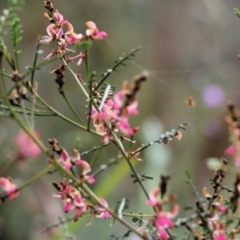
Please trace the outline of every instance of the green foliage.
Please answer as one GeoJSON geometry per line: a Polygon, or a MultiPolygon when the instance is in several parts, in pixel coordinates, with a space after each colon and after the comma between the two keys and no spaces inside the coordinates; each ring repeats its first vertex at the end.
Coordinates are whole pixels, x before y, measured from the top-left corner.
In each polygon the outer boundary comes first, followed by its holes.
{"type": "Polygon", "coordinates": [[[11,23],[11,40],[14,47],[14,53],[17,54],[21,53],[22,52],[16,49],[16,45],[22,40],[22,26],[20,24],[20,19],[18,18],[14,18],[11,23]]]}
{"type": "Polygon", "coordinates": [[[233,205],[229,200],[225,199],[224,201],[224,205],[229,209],[230,209],[233,214],[234,212],[234,206],[233,205]]]}
{"type": "Polygon", "coordinates": [[[238,17],[240,18],[240,11],[236,8],[234,8],[234,14],[238,17]]]}
{"type": "Polygon", "coordinates": [[[88,40],[84,40],[86,41],[83,41],[76,43],[75,47],[76,45],[76,50],[78,50],[82,49],[86,51],[88,51],[92,45],[92,41],[88,40]]]}
{"type": "Polygon", "coordinates": [[[0,50],[5,56],[6,51],[7,53],[7,48],[4,42],[2,37],[0,37],[0,50]]]}
{"type": "Polygon", "coordinates": [[[0,36],[2,35],[6,35],[7,33],[4,28],[7,26],[11,26],[12,22],[13,19],[17,16],[17,12],[23,9],[20,7],[26,2],[23,0],[9,0],[8,3],[8,7],[7,9],[3,9],[3,12],[1,16],[0,17],[0,36]]]}
{"type": "Polygon", "coordinates": [[[0,52],[5,58],[8,63],[11,67],[13,69],[15,69],[15,65],[13,60],[10,56],[10,55],[7,50],[7,48],[4,42],[2,37],[0,35],[0,52]]]}

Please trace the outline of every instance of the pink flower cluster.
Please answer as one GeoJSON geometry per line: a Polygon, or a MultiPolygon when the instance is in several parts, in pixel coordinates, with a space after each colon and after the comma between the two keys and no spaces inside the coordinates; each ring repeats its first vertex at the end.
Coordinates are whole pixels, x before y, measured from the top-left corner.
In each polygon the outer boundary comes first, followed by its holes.
{"type": "MultiPolygon", "coordinates": [[[[63,181],[59,184],[61,185],[56,185],[55,183],[55,186],[58,190],[58,194],[54,194],[53,197],[62,199],[64,205],[63,209],[65,213],[67,213],[72,210],[76,211],[75,212],[73,219],[76,222],[89,208],[91,211],[91,215],[93,215],[99,218],[103,219],[107,219],[111,217],[110,213],[100,206],[98,204],[92,205],[87,204],[86,200],[78,190],[67,182],[68,181],[63,181]]],[[[103,205],[107,208],[108,204],[105,199],[101,198],[99,198],[99,199],[103,205]]]]}
{"type": "Polygon", "coordinates": [[[211,205],[212,209],[211,215],[207,220],[208,226],[212,233],[212,236],[214,240],[227,240],[226,233],[226,231],[224,223],[222,221],[222,216],[226,215],[227,211],[226,205],[225,207],[223,204],[223,196],[219,194],[216,199],[208,193],[208,190],[205,186],[203,189],[203,194],[206,199],[208,199],[208,201],[212,201],[211,205]],[[214,199],[214,201],[211,200],[214,199]]]}
{"type": "Polygon", "coordinates": [[[124,90],[122,90],[115,94],[113,100],[109,99],[105,102],[102,108],[99,112],[94,106],[90,117],[93,121],[93,124],[98,134],[102,135],[102,139],[104,144],[108,143],[112,138],[109,128],[106,125],[105,121],[108,121],[113,131],[117,132],[120,130],[124,135],[131,136],[138,132],[138,128],[132,128],[129,123],[129,116],[138,114],[137,108],[138,104],[137,100],[135,100],[124,109],[124,105],[126,98],[126,94],[124,90]]]}
{"type": "Polygon", "coordinates": [[[0,179],[0,185],[7,194],[10,200],[13,200],[18,197],[19,193],[19,191],[17,189],[16,185],[15,185],[10,177],[6,178],[2,177],[0,179]]]}
{"type": "MultiPolygon", "coordinates": [[[[19,150],[17,154],[17,159],[19,160],[23,160],[29,158],[37,158],[41,155],[41,151],[39,147],[37,145],[32,139],[29,135],[22,131],[15,137],[14,141],[15,143],[19,148],[19,150]]],[[[36,130],[33,134],[39,139],[39,134],[36,130]]]]}
{"type": "Polygon", "coordinates": [[[72,25],[69,21],[64,19],[63,15],[58,12],[54,12],[53,15],[55,22],[56,23],[51,23],[46,29],[48,36],[41,39],[39,43],[48,43],[56,40],[60,46],[66,47],[68,43],[73,45],[80,41],[82,41],[86,39],[90,39],[99,40],[104,39],[108,36],[107,35],[106,33],[102,31],[100,32],[97,27],[95,23],[91,21],[86,22],[86,25],[88,29],[86,31],[86,36],[80,33],[78,34],[74,32],[74,29],[72,25]],[[65,26],[66,30],[64,32],[64,28],[65,26]]]}
{"type": "Polygon", "coordinates": [[[233,144],[228,147],[225,151],[225,154],[231,156],[235,157],[234,158],[234,162],[236,167],[240,167],[240,129],[234,129],[233,132],[232,140],[233,144]]]}
{"type": "Polygon", "coordinates": [[[85,182],[86,180],[89,184],[93,184],[95,181],[94,177],[92,176],[87,175],[91,170],[90,164],[83,160],[82,161],[79,153],[75,148],[73,151],[73,157],[71,158],[67,152],[63,147],[60,154],[60,159],[59,159],[61,163],[66,170],[68,170],[74,166],[78,166],[82,168],[82,173],[81,177],[82,177],[85,182]]]}
{"type": "MultiPolygon", "coordinates": [[[[75,210],[75,212],[73,220],[76,221],[89,209],[91,209],[91,214],[102,219],[106,219],[111,217],[109,213],[105,209],[100,206],[96,205],[92,206],[87,204],[86,200],[79,191],[65,180],[63,180],[59,185],[54,182],[54,185],[58,191],[58,194],[54,194],[53,197],[62,199],[64,205],[63,209],[65,213],[67,213],[72,210],[75,210]]],[[[59,160],[62,165],[66,170],[70,170],[74,166],[78,166],[82,168],[82,172],[80,176],[80,181],[85,181],[89,183],[89,184],[93,184],[95,181],[94,177],[87,175],[91,170],[90,165],[85,161],[81,159],[79,152],[75,149],[73,151],[73,155],[71,158],[65,149],[61,147],[60,152],[60,156],[59,160]]],[[[108,203],[102,198],[98,198],[105,207],[108,207],[108,203]]]]}
{"type": "Polygon", "coordinates": [[[152,190],[149,195],[149,199],[147,203],[150,206],[154,206],[157,210],[157,214],[155,222],[156,229],[157,227],[158,235],[159,239],[164,240],[170,239],[169,238],[169,236],[166,230],[167,229],[172,229],[174,226],[174,222],[173,224],[172,219],[178,215],[180,209],[178,205],[176,203],[172,208],[170,212],[168,212],[164,211],[163,206],[164,203],[169,202],[174,200],[174,196],[168,198],[170,199],[161,200],[159,197],[159,195],[161,191],[159,187],[152,190]]]}
{"type": "Polygon", "coordinates": [[[40,43],[45,44],[47,44],[53,41],[57,41],[58,45],[58,49],[57,50],[53,50],[51,54],[50,54],[44,59],[50,59],[51,57],[58,56],[62,56],[62,55],[65,51],[67,48],[68,43],[69,44],[73,45],[79,42],[90,39],[93,40],[98,40],[105,39],[107,36],[106,32],[100,31],[98,29],[95,23],[91,21],[86,22],[87,30],[86,29],[86,33],[85,37],[84,35],[80,33],[78,34],[74,32],[74,30],[73,26],[69,21],[64,19],[63,15],[58,12],[54,12],[53,14],[53,18],[52,18],[47,14],[45,14],[46,18],[51,22],[46,29],[47,34],[48,35],[43,37],[40,41],[40,43]]]}
{"type": "Polygon", "coordinates": [[[220,214],[224,214],[226,211],[227,210],[225,206],[219,205],[217,205],[216,208],[217,211],[214,212],[212,216],[208,219],[208,223],[209,227],[212,231],[213,239],[216,240],[227,240],[226,233],[225,225],[224,224],[220,219],[219,215],[217,212],[221,213],[220,214]]]}

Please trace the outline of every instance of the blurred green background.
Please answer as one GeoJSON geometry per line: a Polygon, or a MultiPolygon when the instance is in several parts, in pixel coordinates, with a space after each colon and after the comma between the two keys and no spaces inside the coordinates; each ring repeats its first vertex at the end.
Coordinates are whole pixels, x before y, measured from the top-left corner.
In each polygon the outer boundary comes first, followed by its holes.
{"type": "MultiPolygon", "coordinates": [[[[156,145],[146,150],[141,156],[143,161],[136,164],[140,174],[145,170],[147,175],[154,177],[154,181],[146,181],[145,186],[149,191],[158,185],[160,173],[172,176],[169,187],[169,192],[178,194],[178,201],[182,206],[193,205],[193,192],[186,183],[185,169],[189,172],[200,192],[203,186],[209,186],[209,179],[214,173],[206,167],[207,158],[225,158],[224,151],[228,145],[228,135],[224,120],[226,102],[230,99],[235,101],[240,107],[239,80],[240,69],[237,54],[240,49],[240,21],[233,13],[233,8],[240,8],[240,3],[236,1],[210,0],[170,0],[166,1],[142,0],[81,0],[54,0],[53,4],[73,25],[76,33],[85,31],[85,22],[91,20],[97,23],[98,29],[108,32],[107,40],[94,42],[90,55],[90,68],[100,74],[113,66],[115,60],[124,53],[139,46],[144,46],[134,60],[127,62],[127,67],[120,67],[117,73],[112,74],[108,82],[120,88],[123,80],[129,79],[143,71],[148,71],[150,75],[149,79],[143,86],[139,95],[139,116],[131,119],[133,126],[139,126],[140,130],[135,144],[136,148],[142,144],[157,138],[162,133],[186,121],[191,125],[184,134],[181,141],[176,140],[168,146],[156,145]],[[196,101],[196,107],[191,107],[184,102],[190,96],[196,101]]],[[[62,203],[51,196],[55,191],[51,184],[58,177],[47,175],[22,192],[15,202],[7,201],[0,207],[2,228],[0,239],[22,240],[20,239],[65,239],[60,228],[41,234],[41,230],[45,227],[58,222],[58,217],[66,218],[62,211],[62,203]]],[[[101,196],[106,198],[112,208],[124,197],[130,199],[129,211],[152,213],[152,209],[146,206],[146,199],[137,184],[133,184],[127,165],[123,160],[97,178],[93,189],[101,196]]],[[[84,132],[55,117],[50,118],[37,118],[35,124],[45,145],[48,138],[57,138],[60,144],[70,152],[75,147],[77,138],[79,138],[81,152],[101,144],[100,139],[84,132]]],[[[45,35],[48,23],[43,17],[44,10],[42,1],[27,1],[20,15],[23,27],[23,41],[19,44],[22,51],[20,64],[23,73],[26,66],[32,64],[38,34],[45,35]]],[[[84,227],[90,220],[87,216],[77,223],[68,225],[74,239],[88,240],[97,239],[109,239],[110,234],[121,234],[125,229],[117,223],[112,227],[109,226],[111,221],[94,220],[92,226],[84,227]]],[[[54,62],[36,74],[36,80],[39,84],[39,93],[46,101],[64,114],[76,120],[58,92],[54,75],[48,73],[60,63],[54,62]]],[[[43,155],[39,160],[30,160],[17,166],[11,166],[2,177],[12,176],[17,183],[21,184],[47,165],[47,158],[43,155]]],[[[13,140],[19,129],[16,123],[11,120],[0,118],[0,145],[2,162],[6,162],[7,156],[16,150],[13,140]]],[[[83,94],[69,74],[66,74],[65,88],[69,98],[81,115],[85,116],[86,108],[83,94]]],[[[117,157],[116,147],[111,146],[100,153],[93,170],[113,157],[117,157]]],[[[44,52],[39,61],[53,49],[54,44],[40,47],[44,52]]],[[[0,11],[7,7],[7,0],[0,0],[0,11]]],[[[74,69],[85,77],[84,65],[74,69]]],[[[86,156],[85,160],[90,161],[94,154],[86,156]]],[[[229,174],[229,181],[233,181],[234,175],[229,174]]],[[[189,214],[181,210],[181,217],[189,214]]],[[[128,239],[138,239],[133,236],[128,239]]],[[[184,237],[184,232],[180,232],[184,237]]]]}

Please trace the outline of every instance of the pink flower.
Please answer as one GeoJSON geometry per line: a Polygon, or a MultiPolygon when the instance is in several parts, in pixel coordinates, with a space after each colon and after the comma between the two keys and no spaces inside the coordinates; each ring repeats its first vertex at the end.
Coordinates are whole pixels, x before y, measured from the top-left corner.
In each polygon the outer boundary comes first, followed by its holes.
{"type": "Polygon", "coordinates": [[[79,217],[81,217],[87,210],[87,205],[82,206],[84,207],[78,208],[79,207],[75,208],[75,211],[73,219],[74,222],[78,221],[79,217]]]}
{"type": "MultiPolygon", "coordinates": [[[[69,34],[66,33],[65,38],[68,43],[73,45],[82,40],[83,40],[83,36],[82,34],[78,34],[73,31],[71,32],[67,33],[69,34]]],[[[80,65],[81,61],[80,63],[77,65],[80,65]]]]}
{"type": "MultiPolygon", "coordinates": [[[[115,102],[114,107],[117,109],[121,109],[125,106],[124,105],[126,98],[126,91],[124,90],[122,90],[118,92],[114,95],[114,104],[115,102]]],[[[126,108],[125,110],[125,114],[129,115],[129,114],[133,115],[137,115],[138,113],[137,106],[138,108],[138,102],[136,99],[130,103],[126,108]]]]}
{"type": "Polygon", "coordinates": [[[114,96],[114,107],[117,109],[121,109],[123,106],[126,94],[125,95],[124,91],[121,91],[117,92],[114,96]]]}
{"type": "Polygon", "coordinates": [[[227,238],[225,234],[221,233],[222,234],[218,234],[214,236],[214,240],[227,240],[227,238]]]}
{"type": "Polygon", "coordinates": [[[46,29],[46,31],[48,35],[47,37],[43,37],[40,41],[40,43],[45,44],[49,43],[49,42],[57,40],[59,45],[61,46],[64,45],[64,49],[66,48],[65,41],[65,40],[70,44],[74,44],[79,41],[83,40],[83,36],[82,34],[78,34],[74,32],[74,29],[72,25],[68,20],[64,20],[63,16],[60,13],[56,12],[55,11],[54,15],[56,23],[51,23],[46,29]],[[66,27],[66,31],[64,31],[63,27],[66,27]]]}
{"type": "Polygon", "coordinates": [[[66,170],[69,170],[72,166],[71,160],[69,155],[65,149],[62,149],[60,156],[60,161],[63,165],[66,170]]]}
{"type": "MultiPolygon", "coordinates": [[[[96,211],[95,215],[97,218],[106,219],[111,218],[111,217],[110,213],[103,208],[99,206],[95,206],[95,211],[96,211]]],[[[106,200],[102,198],[99,198],[99,199],[103,205],[107,208],[108,208],[108,204],[106,200]]]]}
{"type": "Polygon", "coordinates": [[[90,176],[86,175],[85,177],[84,175],[84,179],[90,184],[91,184],[95,183],[95,179],[94,176],[90,176]]]}
{"type": "Polygon", "coordinates": [[[234,156],[232,155],[236,154],[237,150],[237,147],[234,145],[229,146],[225,151],[225,155],[226,154],[230,156],[234,156]]]}
{"type": "MultiPolygon", "coordinates": [[[[170,212],[165,212],[161,210],[157,213],[157,218],[155,223],[156,227],[158,230],[158,234],[161,240],[164,239],[166,239],[167,240],[169,237],[167,233],[167,232],[163,231],[166,229],[170,229],[174,227],[174,225],[171,219],[177,216],[179,212],[179,206],[175,204],[170,212]]],[[[161,208],[160,206],[160,208],[158,207],[160,210],[161,208]]]]}
{"type": "Polygon", "coordinates": [[[73,209],[73,207],[72,202],[70,198],[65,198],[67,199],[63,199],[64,207],[63,209],[65,213],[67,213],[73,209]]]}
{"type": "MultiPolygon", "coordinates": [[[[19,156],[21,159],[32,158],[37,158],[41,155],[41,151],[39,147],[37,145],[32,139],[29,135],[22,131],[15,137],[14,141],[19,148],[19,156]]],[[[33,134],[39,139],[39,133],[35,131],[33,134]]]]}
{"type": "Polygon", "coordinates": [[[150,192],[149,197],[149,199],[147,203],[149,206],[156,206],[159,201],[160,200],[158,196],[159,196],[160,192],[160,188],[155,188],[150,192]]]}
{"type": "Polygon", "coordinates": [[[223,223],[214,222],[213,225],[214,230],[213,233],[213,239],[216,240],[227,240],[227,238],[225,234],[226,231],[225,226],[223,223]]]}
{"type": "Polygon", "coordinates": [[[77,160],[75,164],[81,167],[83,171],[82,174],[85,175],[91,171],[91,167],[90,167],[89,163],[85,162],[87,161],[81,160],[77,160]]]}
{"type": "Polygon", "coordinates": [[[162,212],[163,213],[160,213],[157,217],[156,223],[155,221],[156,226],[160,226],[164,228],[173,228],[173,226],[174,226],[172,221],[168,215],[166,213],[162,212]]]}
{"type": "Polygon", "coordinates": [[[107,33],[103,31],[99,32],[99,31],[95,23],[91,21],[87,21],[89,22],[86,22],[86,26],[89,28],[86,30],[86,34],[87,36],[93,38],[91,39],[100,40],[105,39],[107,37],[107,33]]]}
{"type": "Polygon", "coordinates": [[[9,199],[13,200],[18,197],[19,193],[19,191],[17,189],[16,185],[15,185],[10,177],[8,178],[1,177],[0,180],[0,185],[4,191],[6,191],[9,198],[9,199]]]}
{"type": "Polygon", "coordinates": [[[52,41],[56,40],[60,40],[60,38],[61,38],[63,34],[63,30],[59,28],[56,29],[56,25],[53,23],[49,25],[48,26],[46,29],[46,33],[47,31],[48,36],[44,36],[39,42],[42,44],[47,44],[52,41]]]}
{"type": "Polygon", "coordinates": [[[118,124],[117,124],[119,128],[120,131],[124,133],[124,134],[128,136],[132,136],[134,133],[134,132],[130,125],[128,121],[128,118],[124,117],[121,117],[119,120],[118,124]]]}
{"type": "Polygon", "coordinates": [[[158,228],[157,226],[158,231],[158,235],[160,239],[161,240],[168,240],[169,238],[169,236],[165,229],[163,227],[159,226],[158,228]]]}
{"type": "Polygon", "coordinates": [[[161,191],[159,187],[157,187],[152,190],[149,195],[149,199],[147,203],[150,206],[154,206],[157,211],[157,217],[156,215],[155,225],[158,231],[158,235],[161,240],[165,240],[169,239],[169,237],[165,229],[170,229],[174,227],[174,224],[172,220],[174,218],[179,214],[179,210],[180,210],[179,206],[176,204],[172,207],[171,211],[167,212],[164,211],[163,208],[164,201],[169,202],[174,200],[174,198],[173,197],[169,197],[169,199],[165,199],[163,202],[159,197],[159,195],[161,191]]]}
{"type": "Polygon", "coordinates": [[[56,186],[59,191],[59,193],[58,194],[54,194],[53,197],[57,198],[61,198],[64,205],[63,209],[65,213],[67,213],[72,210],[75,210],[75,212],[73,220],[76,221],[77,221],[80,216],[86,212],[88,207],[84,198],[82,198],[81,193],[67,182],[68,181],[62,181],[60,185],[56,186]]]}
{"type": "Polygon", "coordinates": [[[225,213],[227,209],[225,206],[217,206],[217,210],[222,213],[225,213]]]}

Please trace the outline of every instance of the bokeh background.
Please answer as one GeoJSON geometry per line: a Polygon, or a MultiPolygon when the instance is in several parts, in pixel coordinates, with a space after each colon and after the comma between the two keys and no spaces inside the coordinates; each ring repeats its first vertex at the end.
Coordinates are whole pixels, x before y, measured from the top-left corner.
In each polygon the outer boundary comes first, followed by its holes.
{"type": "MultiPolygon", "coordinates": [[[[132,126],[140,126],[136,147],[155,139],[162,133],[171,129],[186,121],[190,125],[180,141],[175,140],[167,146],[156,145],[146,150],[141,156],[143,161],[135,164],[138,170],[152,176],[154,180],[144,182],[148,192],[158,184],[160,174],[172,176],[169,186],[169,192],[178,194],[178,201],[182,206],[193,205],[194,197],[190,186],[186,184],[185,170],[189,171],[200,193],[203,186],[209,186],[209,179],[214,173],[207,166],[208,159],[225,157],[224,152],[228,145],[228,134],[224,119],[226,102],[231,99],[240,107],[239,81],[240,71],[239,62],[237,54],[240,49],[240,20],[233,13],[233,8],[240,8],[240,2],[232,0],[227,1],[219,0],[170,0],[166,1],[142,0],[81,0],[59,0],[53,2],[54,6],[72,23],[76,32],[85,32],[85,22],[89,20],[96,22],[100,30],[108,32],[107,40],[94,42],[90,55],[90,67],[99,74],[112,67],[116,59],[124,53],[139,46],[144,46],[134,60],[127,62],[127,67],[120,67],[118,72],[112,74],[108,81],[117,87],[121,86],[123,80],[129,80],[135,75],[147,70],[150,76],[139,94],[139,117],[132,117],[132,126]],[[195,101],[197,106],[193,107],[186,104],[186,99],[191,96],[195,101]]],[[[61,202],[51,197],[55,190],[50,183],[59,179],[56,175],[47,175],[22,192],[15,202],[7,201],[0,207],[1,215],[1,232],[0,239],[24,240],[31,239],[65,239],[60,228],[55,228],[51,231],[40,233],[43,228],[59,221],[57,217],[66,218],[62,211],[61,202]]],[[[150,208],[146,206],[146,199],[138,185],[134,184],[126,163],[121,161],[97,178],[97,183],[92,187],[98,195],[106,198],[112,208],[124,197],[130,200],[128,211],[152,213],[150,208]]],[[[58,118],[36,118],[35,127],[40,133],[42,141],[46,144],[48,138],[57,138],[60,144],[70,152],[75,146],[78,138],[81,152],[101,144],[100,139],[84,132],[58,118]]],[[[48,23],[43,17],[44,8],[41,1],[26,1],[23,11],[19,13],[22,23],[24,40],[19,44],[22,51],[20,64],[23,73],[27,65],[32,65],[37,37],[44,34],[48,23]]],[[[109,221],[94,220],[92,226],[86,227],[90,219],[85,217],[77,223],[67,224],[71,234],[75,239],[87,240],[98,239],[108,239],[111,234],[119,235],[125,231],[117,222],[112,228],[109,221]]],[[[36,73],[36,80],[39,84],[39,94],[59,111],[76,120],[58,92],[54,76],[48,73],[59,65],[56,61],[36,73]]],[[[5,168],[6,163],[17,148],[12,141],[20,129],[15,122],[4,118],[0,118],[0,143],[1,169],[5,168]]],[[[17,183],[21,184],[47,165],[47,159],[43,154],[40,159],[24,162],[17,165],[12,164],[1,174],[5,177],[11,175],[17,183]]],[[[84,117],[86,110],[83,94],[70,75],[66,74],[65,92],[80,114],[84,117]]],[[[100,152],[93,170],[117,155],[116,149],[112,146],[100,152]]],[[[55,45],[51,44],[40,47],[44,52],[40,58],[48,55],[55,45]]],[[[7,8],[7,0],[0,0],[0,10],[7,8]]],[[[85,77],[84,65],[75,69],[85,77]]],[[[230,185],[234,176],[231,172],[228,179],[230,185]]],[[[179,230],[178,236],[185,236],[184,231],[179,230]]],[[[91,161],[92,155],[88,155],[84,160],[91,161]]],[[[181,216],[189,214],[182,209],[181,216]]],[[[7,46],[11,49],[7,36],[7,46]]],[[[138,239],[133,236],[128,239],[138,239]]]]}

